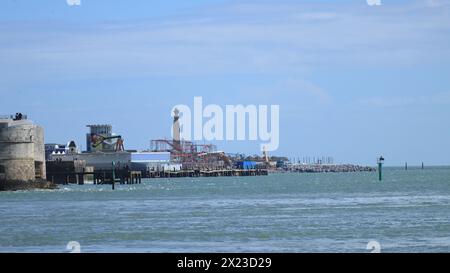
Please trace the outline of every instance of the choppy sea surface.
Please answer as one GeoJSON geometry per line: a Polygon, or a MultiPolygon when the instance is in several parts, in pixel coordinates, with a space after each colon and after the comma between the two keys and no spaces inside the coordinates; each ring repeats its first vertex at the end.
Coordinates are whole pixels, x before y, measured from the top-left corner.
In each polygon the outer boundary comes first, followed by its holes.
{"type": "Polygon", "coordinates": [[[62,186],[56,191],[42,191],[0,192],[0,252],[67,252],[66,247],[71,240],[79,242],[82,252],[294,252],[369,252],[366,248],[369,241],[378,241],[382,252],[450,252],[450,167],[431,167],[424,170],[418,169],[403,170],[399,168],[386,168],[383,182],[377,182],[377,173],[272,174],[266,177],[239,177],[160,179],[145,180],[139,185],[116,185],[114,192],[109,185],[78,185],[62,186]]]}

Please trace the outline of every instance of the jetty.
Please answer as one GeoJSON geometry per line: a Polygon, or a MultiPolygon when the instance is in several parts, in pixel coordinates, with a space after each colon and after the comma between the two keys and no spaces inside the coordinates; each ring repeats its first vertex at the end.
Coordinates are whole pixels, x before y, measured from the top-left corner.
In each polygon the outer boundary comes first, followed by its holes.
{"type": "Polygon", "coordinates": [[[196,177],[220,177],[243,176],[267,176],[270,172],[266,169],[217,169],[211,170],[207,169],[185,170],[179,170],[137,171],[126,168],[104,169],[94,169],[93,167],[85,166],[82,161],[52,161],[47,163],[47,176],[50,181],[56,184],[77,184],[82,185],[87,183],[91,183],[95,185],[119,183],[120,184],[141,184],[143,178],[151,179],[160,178],[173,178],[196,177]]]}

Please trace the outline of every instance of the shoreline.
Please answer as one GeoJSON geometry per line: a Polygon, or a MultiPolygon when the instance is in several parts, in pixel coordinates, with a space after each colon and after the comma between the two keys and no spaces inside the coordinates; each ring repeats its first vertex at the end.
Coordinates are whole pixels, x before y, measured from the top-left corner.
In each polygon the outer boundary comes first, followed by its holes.
{"type": "Polygon", "coordinates": [[[27,190],[48,189],[50,190],[59,188],[57,186],[57,185],[51,182],[44,180],[29,181],[7,180],[0,180],[0,192],[5,191],[14,191],[27,190]]]}

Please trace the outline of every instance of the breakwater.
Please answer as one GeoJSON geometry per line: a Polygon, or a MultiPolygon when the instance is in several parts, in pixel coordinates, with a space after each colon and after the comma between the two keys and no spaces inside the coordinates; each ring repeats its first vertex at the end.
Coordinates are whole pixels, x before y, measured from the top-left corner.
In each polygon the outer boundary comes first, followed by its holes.
{"type": "Polygon", "coordinates": [[[317,173],[340,172],[338,173],[347,172],[373,172],[378,169],[372,167],[355,165],[349,164],[344,164],[340,165],[336,164],[328,165],[330,164],[294,164],[296,165],[291,165],[285,168],[284,167],[284,171],[290,172],[313,173],[317,173]]]}

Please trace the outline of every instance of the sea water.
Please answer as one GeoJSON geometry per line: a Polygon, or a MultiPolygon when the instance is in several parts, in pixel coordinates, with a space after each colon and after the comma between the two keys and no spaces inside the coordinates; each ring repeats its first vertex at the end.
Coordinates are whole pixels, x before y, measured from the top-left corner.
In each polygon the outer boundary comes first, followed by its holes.
{"type": "Polygon", "coordinates": [[[385,168],[383,181],[379,182],[376,172],[358,173],[280,173],[257,177],[182,178],[172,179],[144,179],[142,185],[116,185],[114,192],[109,185],[61,185],[58,190],[6,192],[0,192],[0,252],[67,252],[67,243],[74,241],[80,244],[81,252],[287,252],[369,252],[366,248],[370,241],[378,242],[382,252],[450,252],[450,167],[436,167],[423,170],[415,169],[385,168]]]}

